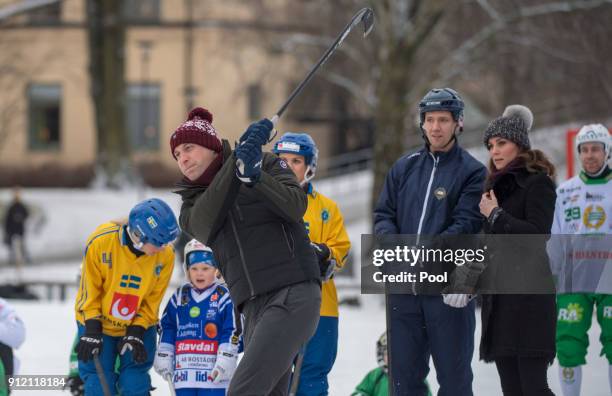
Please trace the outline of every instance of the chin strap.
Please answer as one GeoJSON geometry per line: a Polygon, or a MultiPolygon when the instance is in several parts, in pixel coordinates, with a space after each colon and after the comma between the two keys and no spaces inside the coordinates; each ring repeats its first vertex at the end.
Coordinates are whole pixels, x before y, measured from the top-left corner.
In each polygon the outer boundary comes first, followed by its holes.
{"type": "Polygon", "coordinates": [[[309,165],[308,165],[305,172],[304,179],[300,182],[300,186],[303,187],[307,184],[314,178],[316,170],[316,168],[314,168],[309,165]]]}

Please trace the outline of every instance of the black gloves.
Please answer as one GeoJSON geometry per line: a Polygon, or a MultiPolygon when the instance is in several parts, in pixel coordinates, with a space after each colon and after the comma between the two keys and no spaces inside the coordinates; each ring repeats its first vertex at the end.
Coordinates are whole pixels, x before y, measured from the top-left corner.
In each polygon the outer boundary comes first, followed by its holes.
{"type": "Polygon", "coordinates": [[[64,389],[68,388],[72,396],[83,396],[84,394],[84,384],[80,376],[76,375],[77,376],[69,376],[67,379],[64,389]]]}
{"type": "Polygon", "coordinates": [[[335,269],[335,260],[331,259],[331,251],[325,244],[321,243],[317,243],[311,242],[311,245],[317,256],[318,261],[320,270],[320,274],[323,281],[330,279],[335,269]]]}
{"type": "Polygon", "coordinates": [[[89,361],[96,354],[100,354],[102,346],[102,323],[98,320],[90,319],[85,321],[85,333],[80,338],[75,350],[77,354],[78,360],[85,362],[89,361]]]}
{"type": "Polygon", "coordinates": [[[126,334],[119,342],[117,346],[120,355],[124,355],[128,351],[132,351],[134,362],[138,364],[146,363],[147,355],[143,340],[145,331],[144,327],[134,325],[127,327],[126,334]]]}

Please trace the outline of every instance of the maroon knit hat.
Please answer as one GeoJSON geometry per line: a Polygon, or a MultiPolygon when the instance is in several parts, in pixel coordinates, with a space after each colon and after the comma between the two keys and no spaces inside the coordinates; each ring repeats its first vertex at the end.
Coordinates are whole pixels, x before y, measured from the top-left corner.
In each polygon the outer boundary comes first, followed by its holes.
{"type": "Polygon", "coordinates": [[[210,149],[218,153],[222,151],[222,144],[218,137],[215,129],[212,125],[213,117],[209,111],[201,107],[197,107],[189,112],[187,120],[178,127],[171,136],[170,141],[171,152],[176,161],[174,151],[177,146],[184,143],[193,143],[210,149]]]}

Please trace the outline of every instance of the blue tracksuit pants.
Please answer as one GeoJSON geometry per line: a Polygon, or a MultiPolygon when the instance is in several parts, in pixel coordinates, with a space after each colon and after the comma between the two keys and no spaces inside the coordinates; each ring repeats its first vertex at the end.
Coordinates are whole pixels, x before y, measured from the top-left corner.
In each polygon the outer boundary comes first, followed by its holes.
{"type": "Polygon", "coordinates": [[[429,361],[431,355],[436,370],[437,378],[440,388],[438,396],[472,396],[472,376],[471,363],[474,347],[475,313],[475,301],[471,301],[465,308],[454,308],[444,304],[441,296],[389,295],[387,301],[388,324],[390,328],[390,332],[388,341],[390,370],[394,388],[394,396],[423,396],[428,394],[425,379],[429,372],[429,361]]]}
{"type": "Polygon", "coordinates": [[[316,331],[314,335],[307,344],[301,371],[298,387],[297,396],[328,396],[328,384],[327,375],[331,370],[336,359],[338,340],[338,317],[321,316],[316,331]]]}
{"type": "MultiPolygon", "coordinates": [[[[136,364],[133,360],[131,351],[126,352],[123,356],[120,356],[119,374],[115,373],[115,365],[118,354],[117,345],[121,337],[103,335],[102,351],[99,356],[100,362],[104,372],[105,378],[113,395],[132,396],[141,396],[148,395],[151,387],[151,379],[148,373],[153,364],[156,350],[156,341],[157,335],[155,326],[151,326],[146,331],[143,340],[147,355],[147,361],[142,364],[136,364]]],[[[85,396],[104,396],[101,384],[93,360],[85,362],[79,360],[78,364],[79,370],[79,376],[84,380],[85,396]]],[[[78,323],[78,333],[79,337],[84,334],[86,328],[78,323]]]]}

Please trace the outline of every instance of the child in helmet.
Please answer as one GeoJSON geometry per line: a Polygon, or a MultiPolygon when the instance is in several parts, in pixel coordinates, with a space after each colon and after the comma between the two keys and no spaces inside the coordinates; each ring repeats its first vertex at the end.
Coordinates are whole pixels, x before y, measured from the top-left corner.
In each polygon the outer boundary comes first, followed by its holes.
{"type": "Polygon", "coordinates": [[[312,246],[317,258],[322,285],[320,315],[316,331],[306,345],[296,396],[321,395],[328,395],[328,375],[335,361],[338,342],[339,313],[337,292],[333,278],[334,273],[342,268],[347,260],[350,244],[341,211],[334,201],[317,191],[311,181],[315,177],[318,155],[318,150],[314,141],[308,133],[298,133],[286,132],[276,143],[273,150],[291,169],[307,195],[308,204],[303,219],[312,246]]]}
{"type": "Polygon", "coordinates": [[[241,327],[236,321],[233,305],[228,290],[217,277],[217,265],[211,249],[193,238],[185,247],[184,261],[185,271],[188,283],[178,288],[168,303],[161,320],[162,331],[154,365],[155,370],[165,379],[173,382],[177,396],[224,396],[237,364],[241,327]]]}
{"type": "MultiPolygon", "coordinates": [[[[379,338],[376,344],[376,352],[378,367],[370,371],[364,378],[351,395],[352,396],[388,396],[389,387],[388,383],[389,379],[388,374],[388,353],[386,331],[379,338]]],[[[431,392],[427,383],[427,381],[425,381],[426,386],[428,387],[427,396],[431,396],[431,392]]]]}
{"type": "Polygon", "coordinates": [[[174,253],[171,243],[179,236],[179,228],[173,211],[163,200],[152,198],[139,203],[131,209],[127,222],[110,222],[100,225],[88,239],[84,254],[81,278],[75,304],[75,309],[79,338],[76,348],[79,372],[84,384],[85,395],[104,395],[103,388],[107,387],[110,393],[128,396],[148,394],[152,382],[148,373],[152,366],[155,350],[159,305],[171,278],[174,262],[174,253]],[[117,356],[120,362],[117,375],[115,368],[117,356]]]}

